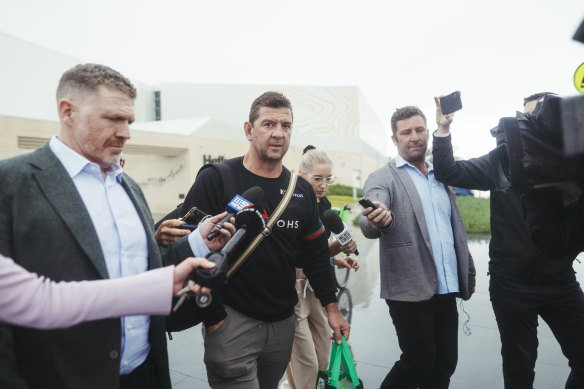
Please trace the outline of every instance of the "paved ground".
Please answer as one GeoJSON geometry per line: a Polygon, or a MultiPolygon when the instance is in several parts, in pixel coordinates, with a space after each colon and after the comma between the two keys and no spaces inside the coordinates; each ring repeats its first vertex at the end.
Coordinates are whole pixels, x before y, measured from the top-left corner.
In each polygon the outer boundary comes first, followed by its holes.
{"type": "MultiPolygon", "coordinates": [[[[379,297],[379,268],[376,241],[365,240],[361,235],[358,239],[361,265],[359,272],[351,275],[348,286],[353,301],[352,314],[352,329],[350,341],[356,363],[358,373],[366,388],[377,388],[395,361],[399,356],[400,352],[394,330],[389,317],[386,304],[379,297]]],[[[503,389],[501,368],[500,345],[499,335],[489,299],[487,270],[488,254],[488,237],[477,237],[470,242],[470,247],[477,269],[477,290],[472,299],[464,304],[464,308],[470,316],[469,326],[472,333],[467,337],[461,329],[466,317],[459,306],[461,328],[459,334],[459,363],[450,385],[452,389],[503,389]]],[[[174,334],[174,340],[168,342],[172,382],[174,389],[208,388],[203,360],[203,344],[200,325],[184,332],[174,334]]],[[[539,356],[536,367],[535,389],[554,389],[563,388],[565,380],[569,373],[567,362],[547,325],[540,319],[539,334],[539,356]]],[[[575,262],[576,271],[584,270],[584,265],[575,262]]],[[[356,235],[360,235],[357,228],[353,228],[356,235]]]]}

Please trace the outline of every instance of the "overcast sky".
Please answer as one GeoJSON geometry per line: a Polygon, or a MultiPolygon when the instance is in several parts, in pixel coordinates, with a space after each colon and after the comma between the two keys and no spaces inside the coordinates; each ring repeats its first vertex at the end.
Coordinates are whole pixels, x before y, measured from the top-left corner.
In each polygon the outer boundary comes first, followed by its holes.
{"type": "MultiPolygon", "coordinates": [[[[495,144],[487,131],[496,125],[500,117],[509,116],[522,109],[522,98],[538,91],[553,91],[562,95],[574,95],[573,73],[584,60],[584,45],[570,39],[584,17],[584,0],[529,1],[519,0],[464,1],[316,0],[271,1],[255,0],[200,1],[196,0],[102,0],[90,2],[79,0],[0,0],[0,31],[10,34],[84,61],[106,64],[137,80],[152,84],[167,82],[309,85],[358,85],[389,132],[389,118],[397,106],[418,105],[427,115],[430,129],[434,128],[434,95],[461,90],[464,109],[456,114],[452,130],[457,155],[467,158],[487,153],[495,144]]],[[[1,56],[19,54],[2,52],[1,56]]]]}

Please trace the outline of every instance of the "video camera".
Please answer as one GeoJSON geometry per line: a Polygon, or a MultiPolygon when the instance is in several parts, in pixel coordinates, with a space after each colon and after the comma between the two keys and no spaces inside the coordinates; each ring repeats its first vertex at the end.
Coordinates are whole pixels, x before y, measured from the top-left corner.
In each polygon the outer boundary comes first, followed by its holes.
{"type": "Polygon", "coordinates": [[[518,112],[515,117],[502,118],[496,128],[492,130],[497,138],[497,146],[505,149],[504,156],[500,162],[500,170],[510,187],[520,194],[526,193],[529,189],[534,189],[572,183],[581,186],[584,181],[584,95],[575,97],[563,98],[554,94],[547,94],[539,99],[535,108],[531,114],[525,114],[518,112]]]}
{"type": "MultiPolygon", "coordinates": [[[[565,98],[550,93],[540,97],[533,112],[529,114],[517,113],[515,117],[502,118],[497,126],[490,131],[496,137],[498,152],[504,155],[499,159],[499,167],[496,179],[501,190],[511,188],[519,194],[527,193],[528,189],[533,189],[571,184],[581,190],[584,190],[584,95],[565,98]]],[[[573,39],[584,43],[584,20],[575,33],[573,39]]]]}

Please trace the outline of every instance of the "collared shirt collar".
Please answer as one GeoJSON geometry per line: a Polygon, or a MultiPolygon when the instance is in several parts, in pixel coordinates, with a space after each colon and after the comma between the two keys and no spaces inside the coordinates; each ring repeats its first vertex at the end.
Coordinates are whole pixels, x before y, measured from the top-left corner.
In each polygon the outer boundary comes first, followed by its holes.
{"type": "MultiPolygon", "coordinates": [[[[75,177],[89,165],[95,166],[101,171],[99,165],[90,161],[63,143],[57,136],[53,136],[48,145],[56,156],[61,162],[71,178],[75,177]]],[[[121,183],[121,174],[123,170],[119,164],[115,164],[106,169],[106,175],[113,175],[117,181],[121,183]]]]}
{"type": "MultiPolygon", "coordinates": [[[[398,153],[395,158],[396,167],[401,167],[405,165],[407,165],[412,168],[419,170],[414,166],[407,161],[398,153]]],[[[425,160],[426,163],[428,167],[428,172],[432,172],[433,170],[433,166],[431,162],[427,160],[425,160]]]]}

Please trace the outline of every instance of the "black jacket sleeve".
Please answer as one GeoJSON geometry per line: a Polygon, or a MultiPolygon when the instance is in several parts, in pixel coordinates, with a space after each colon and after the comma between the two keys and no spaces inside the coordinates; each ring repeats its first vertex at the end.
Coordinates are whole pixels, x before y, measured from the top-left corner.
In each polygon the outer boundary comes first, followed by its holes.
{"type": "Polygon", "coordinates": [[[493,190],[498,189],[505,185],[505,179],[502,169],[502,165],[505,149],[502,147],[496,149],[487,154],[480,157],[462,161],[455,161],[454,159],[450,135],[443,137],[433,137],[433,156],[434,172],[437,179],[443,183],[451,186],[469,189],[488,190],[493,190]]]}
{"type": "Polygon", "coordinates": [[[314,291],[316,296],[320,301],[323,306],[336,301],[336,289],[332,276],[331,267],[328,255],[328,245],[326,237],[323,233],[322,235],[312,241],[307,242],[301,245],[300,254],[301,261],[299,265],[302,267],[314,291]]]}

